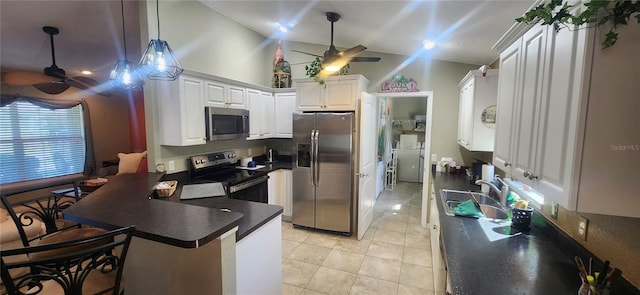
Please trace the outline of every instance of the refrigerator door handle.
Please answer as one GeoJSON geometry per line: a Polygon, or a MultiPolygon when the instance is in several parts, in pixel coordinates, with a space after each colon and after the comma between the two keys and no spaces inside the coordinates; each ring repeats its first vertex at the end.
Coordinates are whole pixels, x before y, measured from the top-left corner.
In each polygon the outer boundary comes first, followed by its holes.
{"type": "Polygon", "coordinates": [[[320,175],[320,171],[318,163],[319,143],[319,130],[315,130],[315,141],[314,146],[315,144],[315,152],[314,150],[315,156],[315,173],[314,171],[315,177],[315,186],[318,186],[319,182],[320,175]]]}
{"type": "Polygon", "coordinates": [[[310,149],[310,182],[312,187],[315,187],[315,139],[315,131],[317,130],[311,130],[310,135],[311,148],[310,149]]]}

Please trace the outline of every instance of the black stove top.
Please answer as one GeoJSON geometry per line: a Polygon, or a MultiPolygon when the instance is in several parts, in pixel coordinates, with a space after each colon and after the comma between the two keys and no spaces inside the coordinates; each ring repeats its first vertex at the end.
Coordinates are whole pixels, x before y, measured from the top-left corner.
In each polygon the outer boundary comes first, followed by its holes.
{"type": "Polygon", "coordinates": [[[261,171],[236,169],[237,159],[235,152],[226,151],[228,152],[221,152],[204,155],[195,156],[191,157],[190,175],[192,180],[204,180],[221,182],[227,187],[266,175],[268,173],[261,171]]]}

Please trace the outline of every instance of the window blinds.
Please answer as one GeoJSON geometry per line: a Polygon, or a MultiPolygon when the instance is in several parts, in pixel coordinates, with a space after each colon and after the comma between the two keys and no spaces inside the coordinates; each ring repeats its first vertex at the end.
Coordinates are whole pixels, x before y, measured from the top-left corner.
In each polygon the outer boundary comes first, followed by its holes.
{"type": "Polygon", "coordinates": [[[44,108],[25,101],[15,101],[10,104],[0,108],[0,184],[5,184],[82,173],[84,169],[86,152],[82,104],[70,108],[56,109],[44,108]]]}

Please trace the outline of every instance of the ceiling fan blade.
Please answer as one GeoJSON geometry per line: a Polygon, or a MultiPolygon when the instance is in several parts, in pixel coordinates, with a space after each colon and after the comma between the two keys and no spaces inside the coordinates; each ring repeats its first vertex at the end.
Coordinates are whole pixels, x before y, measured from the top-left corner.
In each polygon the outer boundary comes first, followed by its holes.
{"type": "Polygon", "coordinates": [[[61,93],[65,91],[71,86],[65,83],[52,83],[48,82],[50,83],[45,83],[33,84],[34,87],[39,90],[45,93],[52,95],[56,95],[61,93]]]}
{"type": "Polygon", "coordinates": [[[105,88],[100,83],[93,79],[88,77],[82,76],[77,76],[75,77],[68,77],[63,81],[67,84],[79,89],[88,91],[104,96],[111,96],[110,92],[100,88],[105,88]]]}
{"type": "Polygon", "coordinates": [[[299,65],[306,64],[304,65],[312,63],[314,61],[309,61],[305,62],[302,62],[289,64],[292,66],[297,65],[299,65]]]}
{"type": "Polygon", "coordinates": [[[382,59],[379,57],[353,57],[351,60],[351,62],[378,62],[382,59]]]}
{"type": "Polygon", "coordinates": [[[341,52],[341,55],[348,57],[351,56],[358,54],[363,51],[367,49],[368,48],[362,45],[357,45],[357,46],[347,49],[341,52]]]}
{"type": "Polygon", "coordinates": [[[60,81],[60,79],[39,73],[33,72],[19,71],[14,72],[7,72],[3,77],[2,83],[9,85],[16,86],[23,86],[35,84],[39,84],[55,82],[60,81]]]}
{"type": "Polygon", "coordinates": [[[312,56],[317,57],[324,57],[321,55],[319,55],[305,52],[293,49],[290,51],[295,52],[296,52],[312,56]]]}

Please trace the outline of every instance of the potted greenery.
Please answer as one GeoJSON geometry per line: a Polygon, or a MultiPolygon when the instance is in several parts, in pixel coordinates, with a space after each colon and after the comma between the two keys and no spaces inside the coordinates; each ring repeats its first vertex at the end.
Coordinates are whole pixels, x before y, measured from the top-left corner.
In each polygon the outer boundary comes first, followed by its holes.
{"type": "Polygon", "coordinates": [[[577,4],[571,4],[566,0],[552,0],[548,3],[539,5],[527,12],[521,17],[516,19],[517,22],[532,23],[540,22],[544,25],[552,25],[556,31],[560,30],[562,26],[579,26],[583,25],[600,27],[607,24],[610,27],[605,39],[602,43],[603,49],[613,46],[619,37],[616,31],[619,25],[627,25],[633,16],[640,25],[640,1],[620,0],[611,1],[603,0],[595,0],[588,2],[578,1],[577,4]],[[577,5],[584,5],[584,9],[575,15],[570,12],[577,5]]]}
{"type": "MultiPolygon", "coordinates": [[[[320,57],[316,57],[316,59],[309,64],[305,66],[306,75],[311,78],[315,81],[321,84],[324,84],[324,78],[327,76],[322,74],[322,65],[323,59],[320,57]]],[[[348,74],[349,64],[347,64],[341,68],[338,75],[344,75],[348,74]]]]}

